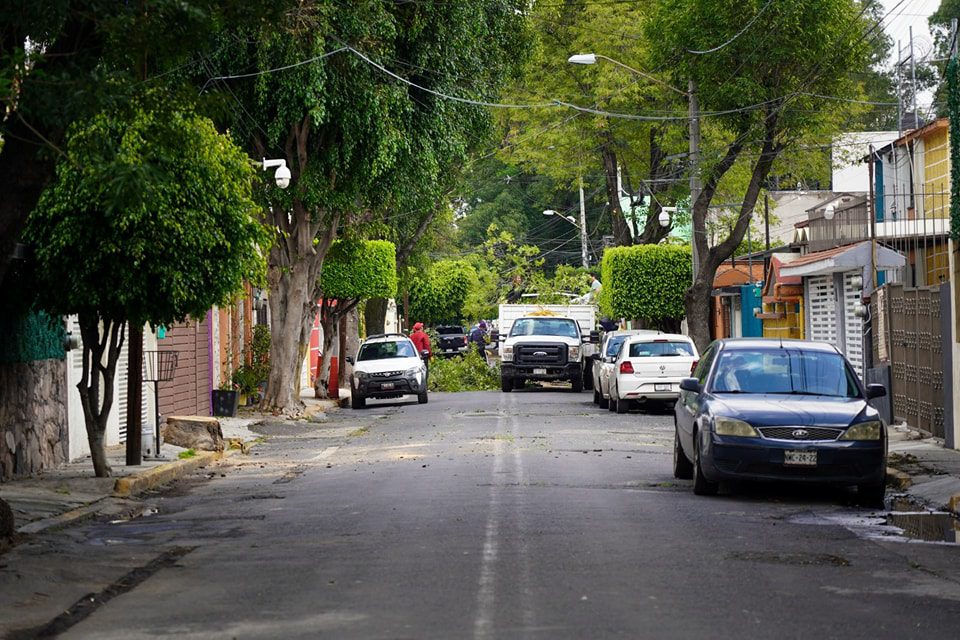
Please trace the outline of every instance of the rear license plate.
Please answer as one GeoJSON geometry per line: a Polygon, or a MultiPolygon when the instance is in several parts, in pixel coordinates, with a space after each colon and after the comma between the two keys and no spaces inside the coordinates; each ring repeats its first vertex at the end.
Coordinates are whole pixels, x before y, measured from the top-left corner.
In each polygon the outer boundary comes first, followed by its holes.
{"type": "Polygon", "coordinates": [[[533,371],[534,375],[546,375],[548,371],[544,368],[535,368],[533,371]]]}
{"type": "Polygon", "coordinates": [[[784,451],[784,464],[787,466],[817,466],[817,451],[789,450],[784,451]]]}
{"type": "Polygon", "coordinates": [[[671,389],[671,385],[669,384],[655,384],[655,391],[670,391],[671,389]]]}
{"type": "Polygon", "coordinates": [[[452,352],[455,350],[452,348],[446,348],[445,351],[448,352],[452,352]]]}
{"type": "Polygon", "coordinates": [[[395,383],[391,382],[384,382],[386,383],[382,383],[381,388],[384,390],[390,390],[394,389],[395,385],[395,383]]]}

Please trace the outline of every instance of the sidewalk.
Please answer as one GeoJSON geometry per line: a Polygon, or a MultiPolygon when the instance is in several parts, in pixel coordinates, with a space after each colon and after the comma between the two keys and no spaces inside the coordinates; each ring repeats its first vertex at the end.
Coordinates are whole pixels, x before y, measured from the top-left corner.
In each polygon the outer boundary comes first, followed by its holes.
{"type": "Polygon", "coordinates": [[[925,436],[905,425],[894,425],[889,428],[888,471],[888,491],[900,491],[936,510],[950,511],[960,516],[960,451],[945,448],[941,440],[925,436]]]}
{"type": "MultiPolygon", "coordinates": [[[[240,453],[240,449],[229,449],[231,439],[253,446],[260,436],[248,428],[270,418],[270,414],[246,413],[239,417],[218,417],[227,449],[222,453],[203,451],[183,460],[179,456],[185,449],[164,443],[161,448],[161,459],[144,459],[140,466],[126,466],[124,445],[107,448],[107,455],[113,474],[110,478],[96,478],[89,457],[33,477],[0,483],[0,497],[9,504],[14,513],[17,534],[30,534],[98,515],[116,515],[129,513],[139,507],[129,499],[146,490],[172,481],[196,470],[216,463],[223,458],[240,453]]],[[[335,400],[321,400],[303,397],[306,407],[303,418],[310,420],[323,420],[325,412],[335,410],[339,403],[335,400]]]]}

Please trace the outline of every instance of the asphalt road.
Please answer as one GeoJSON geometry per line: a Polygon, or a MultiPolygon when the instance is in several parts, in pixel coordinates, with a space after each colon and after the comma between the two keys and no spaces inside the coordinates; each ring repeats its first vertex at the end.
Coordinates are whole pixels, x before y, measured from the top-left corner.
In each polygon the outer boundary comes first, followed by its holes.
{"type": "Polygon", "coordinates": [[[27,637],[45,628],[69,638],[416,638],[955,638],[960,620],[960,549],[955,545],[909,542],[893,534],[873,512],[856,507],[852,491],[775,486],[739,486],[714,498],[694,497],[689,482],[674,480],[671,472],[672,416],[666,412],[619,415],[594,407],[587,392],[527,390],[513,393],[432,394],[429,405],[371,402],[365,411],[340,410],[326,425],[277,423],[261,427],[268,440],[247,457],[146,499],[158,512],[126,521],[82,524],[6,554],[0,572],[19,571],[25,584],[15,619],[0,620],[8,638],[27,637]],[[75,592],[78,603],[55,622],[39,617],[43,600],[75,592]],[[38,571],[46,582],[46,592],[36,587],[38,571]]]}

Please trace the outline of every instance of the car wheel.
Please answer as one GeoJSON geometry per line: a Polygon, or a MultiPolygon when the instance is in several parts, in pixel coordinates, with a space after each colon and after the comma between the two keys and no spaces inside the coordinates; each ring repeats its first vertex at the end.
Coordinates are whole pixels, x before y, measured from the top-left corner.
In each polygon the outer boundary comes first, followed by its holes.
{"type": "Polygon", "coordinates": [[[616,403],[615,409],[616,413],[621,414],[625,414],[630,410],[632,401],[625,399],[617,398],[616,403]]]}
{"type": "Polygon", "coordinates": [[[420,404],[424,404],[428,403],[428,392],[425,390],[418,394],[418,403],[420,404]]]}
{"type": "Polygon", "coordinates": [[[605,409],[609,409],[610,402],[609,398],[605,398],[601,393],[599,396],[599,401],[598,403],[600,408],[605,409]]]}
{"type": "Polygon", "coordinates": [[[699,442],[699,436],[695,432],[694,437],[694,461],[693,465],[694,477],[694,485],[693,490],[696,495],[707,496],[717,495],[719,487],[719,483],[708,481],[702,473],[702,467],[699,442]]]}
{"type": "Polygon", "coordinates": [[[587,390],[593,390],[593,379],[591,371],[585,370],[583,374],[583,388],[587,390]]]}
{"type": "Polygon", "coordinates": [[[584,387],[583,386],[583,378],[579,375],[571,380],[572,388],[573,392],[578,393],[582,392],[584,387]]]}
{"type": "Polygon", "coordinates": [[[879,509],[885,508],[885,495],[886,483],[884,477],[884,481],[878,484],[862,485],[858,485],[857,494],[858,503],[863,507],[879,509]]]}
{"type": "Polygon", "coordinates": [[[675,478],[688,480],[693,478],[693,465],[687,458],[684,453],[681,446],[677,429],[675,424],[675,439],[673,453],[673,473],[675,478]]]}
{"type": "Polygon", "coordinates": [[[612,412],[616,410],[616,392],[611,388],[607,403],[607,409],[612,412]]]}
{"type": "Polygon", "coordinates": [[[365,407],[365,398],[358,392],[352,389],[351,390],[351,409],[361,409],[365,407]]]}
{"type": "Polygon", "coordinates": [[[513,379],[508,377],[501,377],[501,388],[502,392],[508,392],[512,391],[513,387],[513,379]]]}

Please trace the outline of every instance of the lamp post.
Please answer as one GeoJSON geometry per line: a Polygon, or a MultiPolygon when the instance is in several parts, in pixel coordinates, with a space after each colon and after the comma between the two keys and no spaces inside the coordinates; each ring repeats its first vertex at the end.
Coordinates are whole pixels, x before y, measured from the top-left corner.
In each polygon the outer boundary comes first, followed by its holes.
{"type": "MultiPolygon", "coordinates": [[[[579,225],[573,216],[565,215],[561,214],[554,210],[549,209],[542,212],[544,216],[556,216],[566,220],[580,231],[581,241],[581,249],[582,265],[584,269],[589,268],[588,253],[588,242],[586,234],[585,217],[581,199],[581,222],[579,225]]],[[[582,194],[582,186],[581,188],[581,196],[582,194]]]]}
{"type": "MultiPolygon", "coordinates": [[[[667,88],[674,92],[687,98],[689,106],[689,155],[690,175],[689,179],[690,193],[690,207],[692,213],[701,191],[699,153],[700,132],[699,119],[699,108],[696,84],[691,78],[689,82],[687,91],[680,90],[652,75],[636,69],[616,60],[603,55],[590,53],[570,55],[568,62],[574,64],[591,65],[596,63],[597,59],[602,59],[667,88]]],[[[695,229],[692,237],[693,253],[693,278],[695,282],[699,269],[699,260],[696,246],[695,229]]]]}

